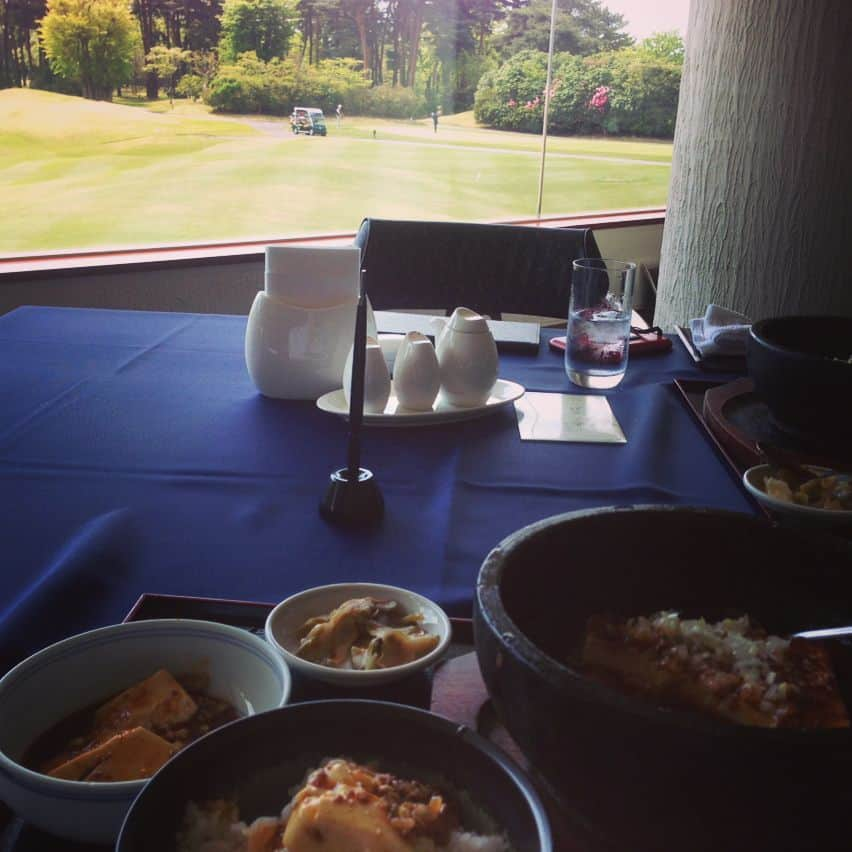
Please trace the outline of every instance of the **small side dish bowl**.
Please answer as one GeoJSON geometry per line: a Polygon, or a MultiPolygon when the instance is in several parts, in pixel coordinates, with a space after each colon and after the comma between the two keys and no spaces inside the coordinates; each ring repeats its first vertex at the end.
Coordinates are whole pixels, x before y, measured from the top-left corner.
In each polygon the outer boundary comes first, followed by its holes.
{"type": "MultiPolygon", "coordinates": [[[[838,526],[852,523],[852,510],[820,508],[816,506],[809,506],[783,500],[769,494],[766,489],[766,479],[772,474],[772,465],[762,464],[750,468],[743,473],[743,485],[760,503],[790,522],[801,525],[838,526]]],[[[831,469],[809,465],[805,467],[816,477],[825,476],[832,473],[831,469]]]]}
{"type": "MultiPolygon", "coordinates": [[[[546,809],[529,780],[501,750],[465,726],[418,708],[378,701],[333,700],[305,702],[242,720],[220,729],[182,751],[157,774],[134,803],[122,829],[115,852],[159,852],[173,848],[189,802],[230,799],[238,804],[240,819],[250,822],[258,816],[278,816],[296,789],[304,783],[306,772],[331,757],[340,756],[410,779],[437,786],[457,798],[465,831],[504,835],[515,852],[553,852],[553,843],[546,809]]],[[[471,840],[466,848],[491,849],[504,845],[486,838],[471,840]]],[[[314,845],[338,852],[366,848],[362,843],[345,846],[333,842],[314,845]]],[[[377,836],[374,849],[400,848],[377,836]]]]}
{"type": "Polygon", "coordinates": [[[265,628],[266,640],[277,650],[288,665],[299,674],[337,686],[351,688],[361,688],[381,685],[401,680],[438,662],[448,649],[451,637],[451,627],[448,617],[439,606],[427,598],[412,591],[388,585],[369,583],[343,583],[312,588],[296,594],[279,603],[268,616],[265,628]],[[358,670],[328,666],[302,659],[294,654],[299,644],[298,631],[310,619],[327,614],[347,600],[365,597],[396,601],[404,614],[422,614],[421,626],[427,632],[438,636],[438,643],[429,653],[409,663],[392,667],[369,670],[358,670]]]}
{"type": "Polygon", "coordinates": [[[169,619],[120,624],[89,631],[48,646],[17,665],[0,680],[0,798],[28,822],[53,835],[89,843],[113,843],[129,807],[148,779],[107,783],[63,780],[34,771],[18,763],[32,743],[58,722],[87,707],[103,701],[163,667],[176,673],[199,672],[209,675],[209,694],[229,701],[244,717],[285,705],[290,697],[291,680],[288,668],[277,653],[260,638],[238,628],[204,621],[169,619]]]}

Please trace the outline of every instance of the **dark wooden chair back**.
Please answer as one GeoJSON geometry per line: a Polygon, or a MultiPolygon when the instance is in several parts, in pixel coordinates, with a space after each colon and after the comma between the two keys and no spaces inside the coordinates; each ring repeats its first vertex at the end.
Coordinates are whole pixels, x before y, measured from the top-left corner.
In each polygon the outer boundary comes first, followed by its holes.
{"type": "Polygon", "coordinates": [[[497,319],[505,312],[560,317],[566,317],[571,287],[572,261],[580,257],[601,257],[591,229],[570,229],[450,222],[364,219],[355,241],[362,251],[362,267],[367,270],[367,291],[374,309],[387,310],[407,308],[437,309],[449,312],[460,304],[497,319]]]}

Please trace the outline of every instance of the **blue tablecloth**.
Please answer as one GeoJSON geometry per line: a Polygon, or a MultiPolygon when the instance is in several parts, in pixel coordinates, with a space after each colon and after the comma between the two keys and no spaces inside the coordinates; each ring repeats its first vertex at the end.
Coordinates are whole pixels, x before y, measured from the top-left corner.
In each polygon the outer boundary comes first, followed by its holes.
{"type": "MultiPolygon", "coordinates": [[[[608,396],[629,441],[625,446],[520,442],[513,408],[477,421],[424,428],[366,430],[362,461],[375,472],[387,502],[382,528],[370,534],[347,533],[323,523],[317,509],[331,470],[344,465],[347,424],[306,402],[274,401],[258,395],[246,371],[243,348],[246,317],[24,307],[0,318],[0,534],[3,566],[0,579],[0,662],[6,663],[73,632],[120,621],[140,593],[151,592],[276,601],[304,587],[347,580],[388,582],[412,588],[440,602],[451,614],[469,615],[477,570],[488,551],[508,533],[544,517],[585,507],[653,503],[703,505],[752,512],[751,505],[681,400],[671,380],[698,374],[678,341],[670,354],[633,360],[622,386],[608,396]]],[[[538,355],[501,355],[500,375],[538,391],[576,392],[565,376],[561,357],[543,344],[538,355]]]]}

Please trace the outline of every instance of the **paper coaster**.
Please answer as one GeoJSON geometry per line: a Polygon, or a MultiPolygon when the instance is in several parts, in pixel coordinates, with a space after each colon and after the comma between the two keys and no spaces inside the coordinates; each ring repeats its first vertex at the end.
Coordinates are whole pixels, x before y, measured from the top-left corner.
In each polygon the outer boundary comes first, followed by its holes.
{"type": "Polygon", "coordinates": [[[514,403],[521,440],[606,443],[626,443],[626,438],[605,396],[528,392],[514,403]]]}

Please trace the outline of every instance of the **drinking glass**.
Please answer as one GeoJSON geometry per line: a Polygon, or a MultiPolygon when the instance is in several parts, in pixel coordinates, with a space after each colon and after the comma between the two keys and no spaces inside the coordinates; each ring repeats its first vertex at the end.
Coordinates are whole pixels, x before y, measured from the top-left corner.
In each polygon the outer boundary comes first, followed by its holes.
{"type": "Polygon", "coordinates": [[[581,258],[574,261],[569,309],[565,355],[565,369],[570,380],[578,386],[594,389],[611,389],[621,382],[627,367],[632,305],[636,263],[607,259],[581,258]]]}

